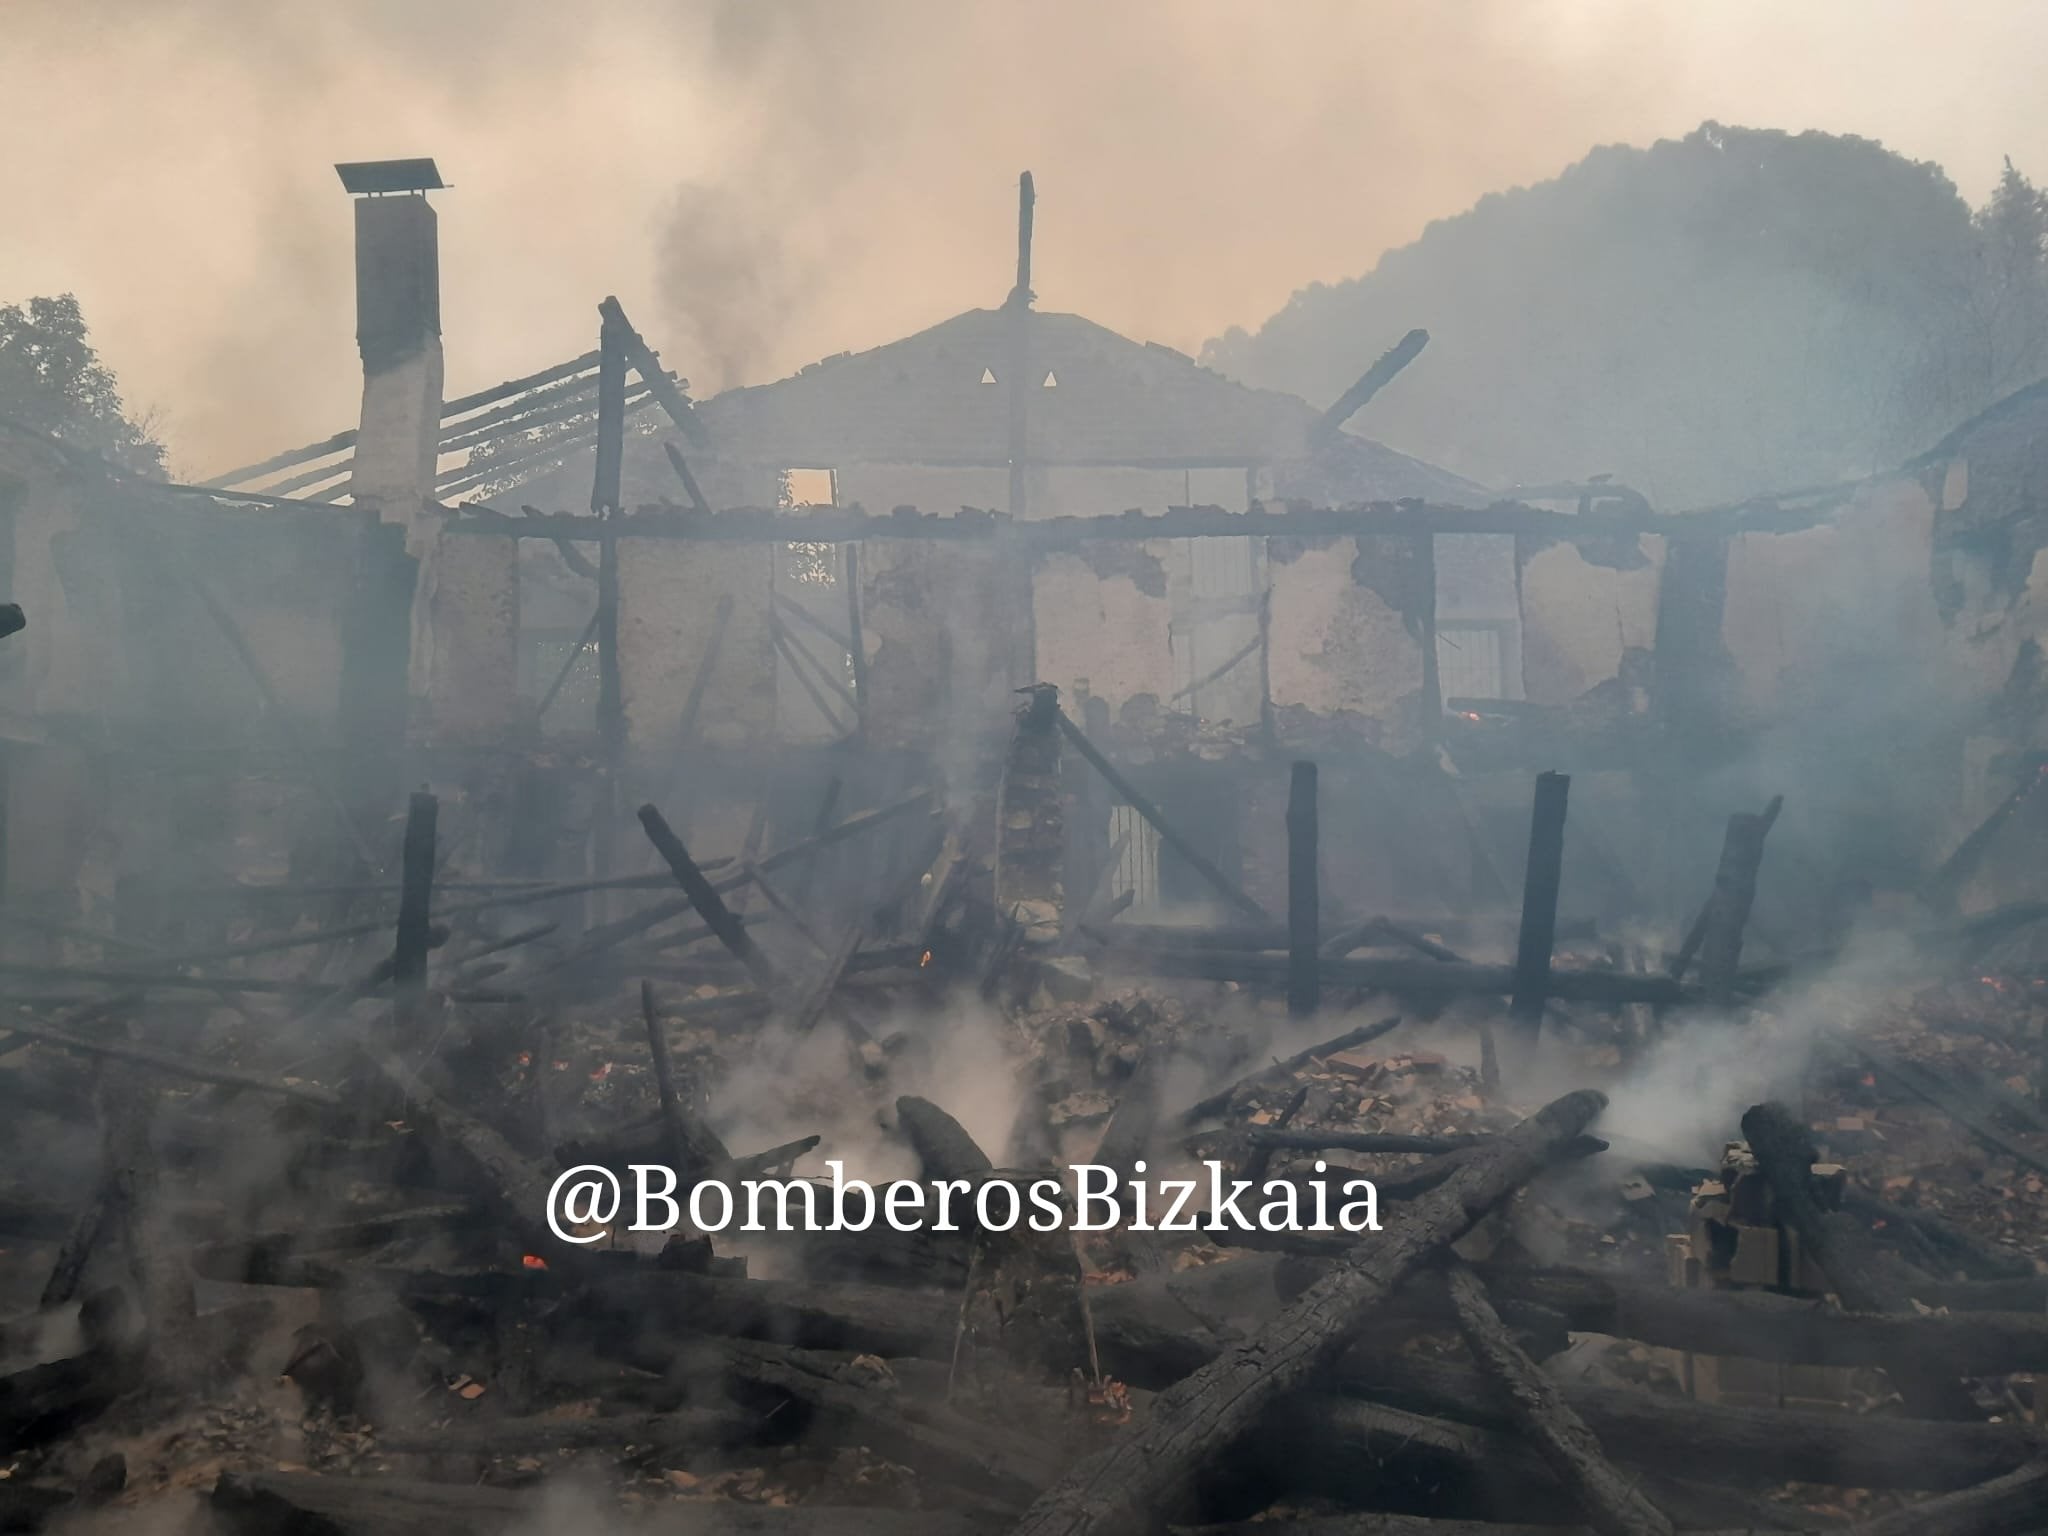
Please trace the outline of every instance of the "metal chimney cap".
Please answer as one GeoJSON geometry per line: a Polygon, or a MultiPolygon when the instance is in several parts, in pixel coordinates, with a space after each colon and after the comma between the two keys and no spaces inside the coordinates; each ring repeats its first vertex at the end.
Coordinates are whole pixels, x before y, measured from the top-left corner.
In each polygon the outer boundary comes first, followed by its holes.
{"type": "Polygon", "coordinates": [[[431,157],[364,162],[338,163],[335,168],[346,190],[353,195],[376,196],[394,193],[421,193],[446,187],[431,157]]]}

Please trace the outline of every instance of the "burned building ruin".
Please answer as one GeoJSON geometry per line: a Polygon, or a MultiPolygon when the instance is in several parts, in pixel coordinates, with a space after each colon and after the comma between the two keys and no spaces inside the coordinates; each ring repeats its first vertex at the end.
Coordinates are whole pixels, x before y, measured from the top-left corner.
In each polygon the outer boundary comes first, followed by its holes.
{"type": "Polygon", "coordinates": [[[0,1239],[31,1255],[0,1381],[0,1524],[29,1529],[120,1494],[64,1458],[238,1375],[288,1380],[296,1450],[217,1467],[207,1508],[223,1530],[498,1530],[538,1518],[554,1457],[627,1463],[636,1500],[692,1496],[702,1531],[1101,1531],[1189,1525],[1466,1536],[1504,1518],[1613,1532],[1823,1528],[1793,1484],[1862,1490],[1857,1532],[2030,1530],[2044,1523],[2042,1113],[2036,1102],[2041,647],[2048,385],[2021,390],[1889,474],[1722,506],[1668,510],[1614,480],[1485,488],[1360,435],[1373,396],[1428,357],[1416,330],[1325,411],[1036,303],[1028,175],[1008,296],[899,340],[701,400],[615,296],[594,304],[591,352],[447,398],[431,160],[339,166],[355,205],[359,424],[196,485],[143,481],[24,425],[0,421],[0,586],[33,620],[0,648],[0,954],[11,1010],[0,1095],[67,1154],[0,1197],[0,1239]],[[1083,1244],[849,1234],[550,1233],[541,1215],[562,1169],[663,1161],[701,1186],[847,1159],[978,1189],[1071,1161],[1079,1148],[1132,1180],[1194,1159],[1310,1190],[1369,1176],[1395,1216],[1364,1246],[1320,1234],[1166,1243],[1131,1218],[1083,1244]],[[1821,1025],[1877,945],[1915,965],[1965,1051],[1821,1025]],[[1809,1101],[1747,1103],[1738,1060],[1796,1048],[1809,1101]],[[1921,1141],[1971,1149],[1967,1193],[1894,1168],[1921,1141]]]}

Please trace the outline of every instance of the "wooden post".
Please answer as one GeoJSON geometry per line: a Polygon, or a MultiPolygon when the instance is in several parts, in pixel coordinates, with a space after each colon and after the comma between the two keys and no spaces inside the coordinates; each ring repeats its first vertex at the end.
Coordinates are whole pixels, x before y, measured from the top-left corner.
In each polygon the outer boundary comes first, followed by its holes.
{"type": "Polygon", "coordinates": [[[424,791],[411,794],[403,841],[400,901],[396,930],[393,978],[401,1010],[416,1002],[425,985],[428,955],[431,947],[430,912],[435,859],[438,802],[434,795],[424,791]]]}
{"type": "Polygon", "coordinates": [[[1726,1007],[1732,1002],[1734,980],[1741,952],[1743,932],[1754,901],[1765,840],[1782,807],[1782,796],[1775,797],[1763,814],[1738,813],[1730,817],[1700,947],[1701,982],[1711,1005],[1726,1007]]]}
{"type": "Polygon", "coordinates": [[[856,711],[856,731],[865,731],[869,701],[867,673],[861,617],[860,543],[848,542],[844,547],[843,581],[846,587],[848,623],[847,633],[856,711]]]}
{"type": "Polygon", "coordinates": [[[1005,305],[1008,317],[1009,491],[1008,515],[1015,520],[1027,516],[1028,399],[1030,363],[1029,334],[1031,294],[1030,283],[1031,248],[1035,194],[1031,172],[1025,171],[1019,181],[1018,248],[1016,282],[1005,305]]]}
{"type": "Polygon", "coordinates": [[[1533,802],[1529,849],[1509,1020],[1533,1043],[1539,1035],[1548,990],[1562,868],[1563,839],[1570,779],[1562,773],[1544,772],[1537,777],[1533,802]]]}
{"type": "Polygon", "coordinates": [[[1319,918],[1318,781],[1316,764],[1308,760],[1293,763],[1287,812],[1289,965],[1287,1002],[1290,1015],[1299,1019],[1314,1015],[1320,1003],[1319,950],[1319,918]]]}
{"type": "Polygon", "coordinates": [[[627,357],[623,321],[604,311],[598,377],[598,423],[596,464],[591,501],[592,513],[603,519],[597,587],[597,634],[599,677],[597,720],[602,756],[602,775],[592,841],[593,876],[602,880],[612,875],[617,831],[619,780],[623,760],[625,728],[618,648],[619,570],[617,540],[612,527],[621,499],[627,357]]]}
{"type": "Polygon", "coordinates": [[[1422,651],[1423,698],[1421,727],[1424,741],[1434,743],[1442,736],[1443,701],[1437,640],[1437,573],[1433,532],[1425,532],[1414,536],[1415,573],[1413,577],[1422,651]]]}
{"type": "Polygon", "coordinates": [[[640,988],[641,1007],[672,1166],[682,1167],[687,1155],[688,1143],[664,1025],[656,1006],[651,982],[643,979],[640,988]]]}

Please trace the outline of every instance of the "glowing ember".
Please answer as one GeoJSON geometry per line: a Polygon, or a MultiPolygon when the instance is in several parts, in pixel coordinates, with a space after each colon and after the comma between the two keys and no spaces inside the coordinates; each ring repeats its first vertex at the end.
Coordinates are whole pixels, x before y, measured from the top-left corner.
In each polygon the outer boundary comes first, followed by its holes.
{"type": "Polygon", "coordinates": [[[522,1256],[523,1267],[528,1270],[543,1271],[549,1269],[546,1261],[538,1255],[527,1254],[522,1256]]]}
{"type": "Polygon", "coordinates": [[[920,968],[928,967],[931,963],[933,958],[933,953],[927,948],[922,954],[918,963],[920,968]]]}

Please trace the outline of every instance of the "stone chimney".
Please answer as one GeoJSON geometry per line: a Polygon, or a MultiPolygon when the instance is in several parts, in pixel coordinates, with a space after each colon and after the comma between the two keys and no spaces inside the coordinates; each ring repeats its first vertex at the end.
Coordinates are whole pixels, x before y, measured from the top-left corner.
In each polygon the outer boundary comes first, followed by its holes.
{"type": "Polygon", "coordinates": [[[375,506],[384,522],[405,527],[408,550],[419,562],[411,616],[408,734],[414,745],[431,749],[500,739],[517,719],[517,543],[511,539],[450,535],[433,495],[443,397],[436,214],[424,194],[445,186],[431,159],[342,164],[336,168],[356,201],[357,333],[365,380],[350,492],[358,504],[375,506]]]}
{"type": "Polygon", "coordinates": [[[350,491],[358,504],[375,502],[385,520],[413,525],[432,492],[442,403],[443,361],[440,328],[437,221],[425,192],[444,186],[431,160],[400,160],[337,165],[345,187],[355,195],[355,244],[358,342],[364,370],[364,388],[350,491]]]}

